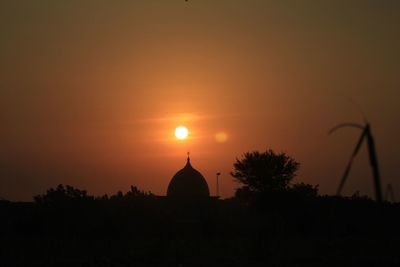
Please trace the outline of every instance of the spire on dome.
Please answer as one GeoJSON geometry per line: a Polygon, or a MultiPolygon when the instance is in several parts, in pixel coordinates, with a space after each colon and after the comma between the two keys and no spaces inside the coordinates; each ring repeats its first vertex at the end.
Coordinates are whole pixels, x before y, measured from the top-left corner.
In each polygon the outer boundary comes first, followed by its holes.
{"type": "Polygon", "coordinates": [[[187,167],[192,168],[190,161],[190,152],[187,152],[187,161],[185,167],[187,168],[189,168],[187,167]]]}

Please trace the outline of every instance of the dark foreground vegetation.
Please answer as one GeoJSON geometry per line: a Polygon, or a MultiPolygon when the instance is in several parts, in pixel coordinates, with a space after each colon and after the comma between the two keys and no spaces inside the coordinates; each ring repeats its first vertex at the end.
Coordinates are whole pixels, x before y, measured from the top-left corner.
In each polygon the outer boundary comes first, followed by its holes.
{"type": "Polygon", "coordinates": [[[241,179],[241,186],[233,198],[224,200],[210,199],[171,199],[155,196],[132,187],[127,193],[118,193],[112,196],[94,197],[81,190],[68,186],[60,186],[34,198],[33,203],[13,203],[5,201],[0,202],[1,219],[0,224],[0,266],[400,266],[400,205],[386,202],[380,204],[366,197],[354,197],[318,196],[316,186],[292,183],[298,164],[290,159],[274,154],[248,154],[234,165],[233,177],[241,179]],[[262,182],[253,175],[256,169],[262,182]],[[252,164],[261,161],[265,162],[258,167],[252,164]],[[270,171],[263,173],[263,165],[270,171]]]}
{"type": "Polygon", "coordinates": [[[59,187],[42,197],[37,197],[35,203],[17,203],[1,202],[1,245],[1,266],[266,266],[350,266],[400,266],[399,245],[400,205],[387,203],[378,205],[370,199],[357,197],[345,198],[322,196],[307,198],[295,195],[276,195],[243,201],[237,198],[208,202],[203,210],[200,203],[187,204],[177,211],[176,203],[169,203],[166,199],[139,192],[134,188],[126,194],[120,194],[107,198],[95,198],[70,187],[59,187]]]}

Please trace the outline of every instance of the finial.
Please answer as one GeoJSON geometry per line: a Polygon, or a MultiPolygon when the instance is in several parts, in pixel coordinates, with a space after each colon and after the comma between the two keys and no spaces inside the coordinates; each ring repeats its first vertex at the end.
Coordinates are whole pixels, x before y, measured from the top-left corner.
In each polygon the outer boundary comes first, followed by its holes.
{"type": "Polygon", "coordinates": [[[187,152],[187,161],[190,161],[190,152],[187,152]]]}

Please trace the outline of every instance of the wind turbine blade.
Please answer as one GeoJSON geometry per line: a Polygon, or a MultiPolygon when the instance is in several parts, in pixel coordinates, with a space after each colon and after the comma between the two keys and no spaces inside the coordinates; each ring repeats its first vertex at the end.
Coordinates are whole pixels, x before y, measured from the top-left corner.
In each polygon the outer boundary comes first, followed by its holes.
{"type": "Polygon", "coordinates": [[[329,135],[341,128],[348,127],[356,127],[354,128],[364,129],[364,126],[360,125],[361,124],[351,123],[344,123],[340,124],[331,129],[328,133],[329,135]]]}
{"type": "Polygon", "coordinates": [[[380,174],[377,157],[375,146],[374,139],[371,132],[369,124],[368,124],[366,128],[367,137],[368,141],[368,147],[370,163],[373,172],[376,201],[380,203],[383,201],[381,185],[381,181],[380,174]]]}
{"type": "Polygon", "coordinates": [[[341,194],[342,188],[343,188],[346,181],[352,165],[353,159],[353,157],[352,157],[349,162],[346,168],[341,180],[336,194],[339,195],[341,194]]]}
{"type": "Polygon", "coordinates": [[[357,155],[361,147],[363,141],[366,135],[366,131],[364,130],[361,135],[353,152],[352,157],[353,158],[357,155]]]}
{"type": "Polygon", "coordinates": [[[337,190],[337,195],[340,195],[342,189],[347,179],[349,173],[351,169],[352,164],[355,157],[358,153],[362,144],[363,141],[366,135],[366,131],[364,130],[361,135],[351,156],[347,166],[343,175],[341,181],[337,190]]]}

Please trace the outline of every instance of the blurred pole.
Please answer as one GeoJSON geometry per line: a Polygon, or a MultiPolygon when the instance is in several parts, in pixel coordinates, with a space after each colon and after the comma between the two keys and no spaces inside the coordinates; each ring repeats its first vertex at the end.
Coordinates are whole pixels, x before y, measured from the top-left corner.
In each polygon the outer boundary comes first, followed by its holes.
{"type": "Polygon", "coordinates": [[[219,171],[216,175],[216,196],[219,197],[219,177],[221,173],[219,171]]]}

